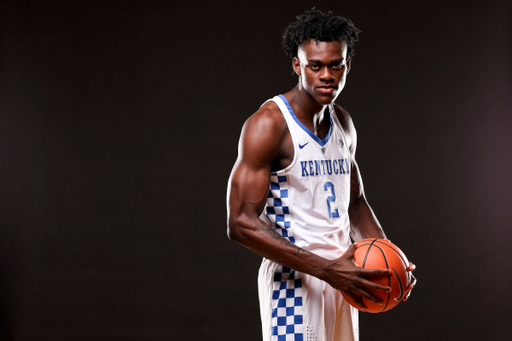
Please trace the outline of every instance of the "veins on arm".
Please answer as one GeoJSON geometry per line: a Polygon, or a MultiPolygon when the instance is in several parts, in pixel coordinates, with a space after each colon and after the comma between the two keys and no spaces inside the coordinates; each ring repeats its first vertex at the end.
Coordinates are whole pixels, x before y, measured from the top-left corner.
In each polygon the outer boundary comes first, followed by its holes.
{"type": "Polygon", "coordinates": [[[283,240],[283,244],[284,243],[284,239],[276,230],[272,228],[266,223],[262,221],[260,221],[260,230],[271,236],[274,239],[279,240],[283,240]]]}
{"type": "Polygon", "coordinates": [[[274,239],[277,240],[281,241],[281,243],[285,246],[289,248],[293,248],[297,249],[297,254],[304,254],[306,251],[287,240],[273,228],[268,224],[263,221],[260,220],[260,230],[269,235],[274,239]]]}

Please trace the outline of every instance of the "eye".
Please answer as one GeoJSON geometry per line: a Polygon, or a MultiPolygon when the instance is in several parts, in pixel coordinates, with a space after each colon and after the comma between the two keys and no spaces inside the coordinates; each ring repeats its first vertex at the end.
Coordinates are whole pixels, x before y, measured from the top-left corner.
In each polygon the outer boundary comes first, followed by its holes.
{"type": "Polygon", "coordinates": [[[333,64],[332,67],[333,69],[340,70],[343,68],[345,64],[343,63],[335,63],[337,64],[333,64]]]}
{"type": "Polygon", "coordinates": [[[308,67],[312,69],[313,70],[318,70],[319,68],[320,67],[316,64],[308,64],[308,67]]]}

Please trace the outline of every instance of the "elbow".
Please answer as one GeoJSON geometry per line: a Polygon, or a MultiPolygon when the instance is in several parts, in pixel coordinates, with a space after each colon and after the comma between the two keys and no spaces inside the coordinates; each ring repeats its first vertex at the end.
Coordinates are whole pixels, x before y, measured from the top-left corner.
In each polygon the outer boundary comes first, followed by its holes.
{"type": "Polygon", "coordinates": [[[227,233],[227,235],[228,239],[234,242],[238,242],[239,238],[240,240],[239,234],[236,230],[233,225],[228,224],[227,233]]]}
{"type": "Polygon", "coordinates": [[[228,223],[227,232],[227,237],[232,241],[240,244],[244,244],[244,241],[248,239],[246,234],[247,230],[241,222],[236,219],[231,220],[231,218],[228,223]]]}
{"type": "Polygon", "coordinates": [[[245,241],[247,240],[246,236],[243,232],[243,229],[237,228],[228,227],[227,236],[230,241],[243,245],[245,245],[245,241]]]}
{"type": "Polygon", "coordinates": [[[236,242],[238,243],[241,238],[240,234],[239,229],[236,223],[230,219],[229,220],[227,228],[227,235],[228,239],[234,242],[236,242]]]}

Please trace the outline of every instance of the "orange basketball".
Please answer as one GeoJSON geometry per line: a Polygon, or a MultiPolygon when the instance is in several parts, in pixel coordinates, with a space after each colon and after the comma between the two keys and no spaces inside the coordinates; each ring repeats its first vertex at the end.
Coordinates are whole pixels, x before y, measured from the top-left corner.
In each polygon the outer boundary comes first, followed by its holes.
{"type": "Polygon", "coordinates": [[[389,293],[369,289],[370,293],[384,301],[383,305],[376,304],[363,298],[363,302],[368,307],[365,309],[360,308],[353,300],[344,293],[342,293],[346,300],[353,306],[362,311],[373,313],[385,312],[393,308],[400,303],[407,294],[408,288],[412,279],[410,271],[408,271],[410,264],[403,252],[395,245],[386,239],[379,239],[372,238],[361,240],[355,244],[355,261],[361,267],[367,269],[389,269],[393,272],[391,275],[370,279],[371,281],[380,285],[391,287],[392,291],[389,293]]]}

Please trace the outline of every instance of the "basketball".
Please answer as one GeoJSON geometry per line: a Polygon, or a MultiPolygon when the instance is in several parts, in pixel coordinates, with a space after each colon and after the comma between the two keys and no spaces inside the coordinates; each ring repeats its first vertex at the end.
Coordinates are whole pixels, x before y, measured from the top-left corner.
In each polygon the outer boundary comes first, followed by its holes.
{"type": "Polygon", "coordinates": [[[351,305],[360,310],[371,313],[378,313],[387,311],[398,305],[407,294],[408,289],[412,279],[411,273],[412,267],[403,252],[395,245],[386,239],[379,239],[371,238],[361,240],[355,244],[356,248],[354,252],[355,260],[358,266],[367,269],[390,269],[393,274],[373,279],[371,281],[380,285],[391,287],[392,291],[388,293],[369,289],[368,290],[371,294],[383,300],[384,304],[380,305],[362,298],[367,308],[365,309],[360,308],[349,296],[342,292],[343,296],[351,305]]]}

